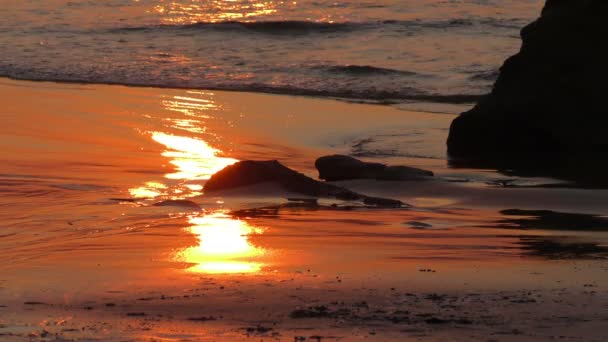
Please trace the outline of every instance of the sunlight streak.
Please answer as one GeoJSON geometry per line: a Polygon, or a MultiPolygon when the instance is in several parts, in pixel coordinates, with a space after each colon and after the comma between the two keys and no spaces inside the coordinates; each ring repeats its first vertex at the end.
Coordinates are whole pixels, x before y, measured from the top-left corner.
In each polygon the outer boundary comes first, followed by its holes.
{"type": "Polygon", "coordinates": [[[210,215],[191,217],[189,222],[193,225],[186,229],[198,238],[200,244],[178,251],[175,255],[174,260],[194,264],[188,271],[198,273],[254,273],[260,271],[264,264],[251,260],[266,254],[265,250],[251,244],[248,236],[264,233],[263,229],[250,226],[247,222],[230,217],[224,212],[217,212],[210,215]]]}
{"type": "Polygon", "coordinates": [[[161,154],[164,156],[171,159],[170,163],[176,167],[176,172],[165,175],[166,178],[172,179],[195,180],[207,180],[214,174],[224,168],[237,162],[237,160],[232,158],[218,157],[220,151],[209,146],[205,141],[194,138],[185,137],[168,134],[160,132],[152,132],[152,139],[166,146],[169,149],[161,154]]]}
{"type": "Polygon", "coordinates": [[[291,1],[258,0],[242,1],[213,0],[209,1],[188,0],[190,1],[169,1],[154,7],[154,12],[160,15],[164,24],[191,24],[201,22],[211,22],[234,21],[271,15],[277,13],[280,7],[291,6],[297,5],[291,1]]]}

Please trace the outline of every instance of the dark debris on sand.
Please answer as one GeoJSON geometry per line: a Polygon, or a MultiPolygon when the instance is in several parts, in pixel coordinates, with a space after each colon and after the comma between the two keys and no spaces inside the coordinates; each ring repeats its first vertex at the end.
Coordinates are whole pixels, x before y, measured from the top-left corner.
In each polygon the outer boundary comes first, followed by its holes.
{"type": "Polygon", "coordinates": [[[567,237],[560,238],[560,237],[551,238],[543,237],[521,237],[520,247],[528,254],[532,256],[556,260],[565,259],[597,259],[608,260],[608,247],[599,244],[594,242],[585,242],[573,240],[567,237]]]}
{"type": "Polygon", "coordinates": [[[576,213],[565,213],[546,210],[531,210],[510,209],[499,212],[503,215],[509,217],[498,221],[499,227],[506,228],[529,229],[566,230],[589,231],[608,231],[608,218],[602,216],[576,213]]]}
{"type": "Polygon", "coordinates": [[[472,319],[459,314],[460,308],[473,298],[472,296],[456,297],[438,294],[416,295],[394,293],[398,297],[404,296],[408,299],[401,299],[401,305],[412,310],[395,309],[387,310],[382,306],[371,305],[366,302],[358,302],[350,304],[334,302],[330,304],[305,307],[297,309],[291,312],[289,317],[296,320],[309,319],[329,319],[357,325],[390,323],[395,324],[420,325],[443,325],[460,326],[471,325],[475,323],[472,319]],[[432,312],[423,312],[426,310],[435,310],[432,312]]]}
{"type": "Polygon", "coordinates": [[[212,316],[202,316],[198,317],[190,317],[186,319],[190,321],[201,322],[216,321],[217,319],[216,317],[212,316]]]}

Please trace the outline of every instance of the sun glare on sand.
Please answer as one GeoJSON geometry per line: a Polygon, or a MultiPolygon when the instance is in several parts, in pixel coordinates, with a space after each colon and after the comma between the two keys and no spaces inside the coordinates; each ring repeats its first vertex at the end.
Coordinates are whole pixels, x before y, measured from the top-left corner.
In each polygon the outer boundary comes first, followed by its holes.
{"type": "Polygon", "coordinates": [[[260,271],[263,265],[262,263],[249,261],[254,258],[265,254],[265,250],[252,245],[249,240],[250,235],[263,233],[263,229],[250,226],[247,222],[232,218],[223,212],[217,212],[209,215],[190,217],[189,222],[193,225],[186,229],[198,238],[200,244],[178,251],[175,256],[176,261],[194,264],[188,271],[198,273],[254,273],[260,271]]]}

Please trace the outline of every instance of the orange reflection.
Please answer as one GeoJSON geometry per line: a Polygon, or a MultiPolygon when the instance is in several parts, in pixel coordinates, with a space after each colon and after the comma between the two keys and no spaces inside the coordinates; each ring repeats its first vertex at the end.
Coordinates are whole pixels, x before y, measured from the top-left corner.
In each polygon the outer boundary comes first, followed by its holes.
{"type": "MultiPolygon", "coordinates": [[[[210,117],[204,114],[198,113],[208,110],[217,108],[217,105],[211,100],[194,98],[190,97],[177,96],[173,96],[170,100],[163,100],[162,103],[165,108],[169,110],[182,113],[188,116],[207,119],[210,117]]],[[[213,95],[211,92],[204,95],[213,95]]]]}
{"type": "Polygon", "coordinates": [[[222,212],[218,212],[210,215],[191,217],[189,222],[194,225],[187,229],[192,234],[196,235],[199,240],[199,245],[181,250],[177,252],[174,259],[177,261],[190,263],[196,265],[189,268],[188,271],[199,273],[253,273],[261,271],[263,264],[251,260],[265,254],[265,250],[252,245],[247,237],[252,234],[263,234],[263,229],[251,227],[244,221],[234,219],[222,212]]]}
{"type": "Polygon", "coordinates": [[[217,156],[221,151],[213,148],[204,141],[199,139],[168,134],[160,132],[152,132],[152,139],[166,146],[169,150],[162,153],[162,155],[171,159],[170,163],[177,167],[177,172],[165,175],[168,179],[195,180],[204,180],[208,179],[215,173],[230,165],[234,164],[238,160],[217,156]]]}
{"type": "MultiPolygon", "coordinates": [[[[194,184],[189,184],[188,181],[209,179],[215,173],[237,161],[236,159],[221,157],[221,151],[212,147],[205,141],[197,137],[184,136],[160,132],[146,132],[153,140],[165,146],[166,150],[160,154],[164,157],[170,158],[170,162],[175,168],[174,172],[164,175],[166,179],[180,181],[162,183],[157,180],[148,182],[143,185],[129,190],[132,197],[141,198],[150,198],[163,197],[175,199],[181,199],[201,195],[202,186],[194,184]]],[[[180,96],[163,96],[162,104],[167,110],[183,114],[178,117],[166,117],[162,119],[169,122],[172,128],[185,131],[187,135],[196,134],[204,134],[209,137],[214,135],[206,131],[208,130],[203,120],[210,118],[208,112],[220,108],[213,100],[214,92],[188,91],[180,96]]]]}
{"type": "Polygon", "coordinates": [[[161,183],[155,182],[146,182],[144,186],[139,187],[130,189],[129,191],[132,197],[139,198],[152,198],[160,196],[166,194],[167,186],[161,183]]]}
{"type": "Polygon", "coordinates": [[[154,7],[154,11],[162,17],[161,21],[165,24],[185,24],[201,22],[210,22],[233,21],[262,16],[267,16],[278,12],[279,7],[290,6],[297,4],[291,1],[263,0],[238,1],[230,0],[213,0],[209,1],[191,0],[182,0],[180,1],[169,1],[154,7]]]}

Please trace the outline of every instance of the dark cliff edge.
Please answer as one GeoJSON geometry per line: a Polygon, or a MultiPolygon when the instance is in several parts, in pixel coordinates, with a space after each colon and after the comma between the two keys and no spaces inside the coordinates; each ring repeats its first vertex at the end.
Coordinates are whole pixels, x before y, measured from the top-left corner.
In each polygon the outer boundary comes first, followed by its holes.
{"type": "Polygon", "coordinates": [[[608,160],[608,111],[607,107],[608,73],[608,0],[547,0],[540,18],[521,30],[522,46],[520,52],[506,60],[491,93],[483,98],[473,109],[462,114],[452,122],[447,143],[451,166],[458,167],[491,167],[527,175],[542,175],[579,180],[583,182],[605,182],[608,160]]]}

